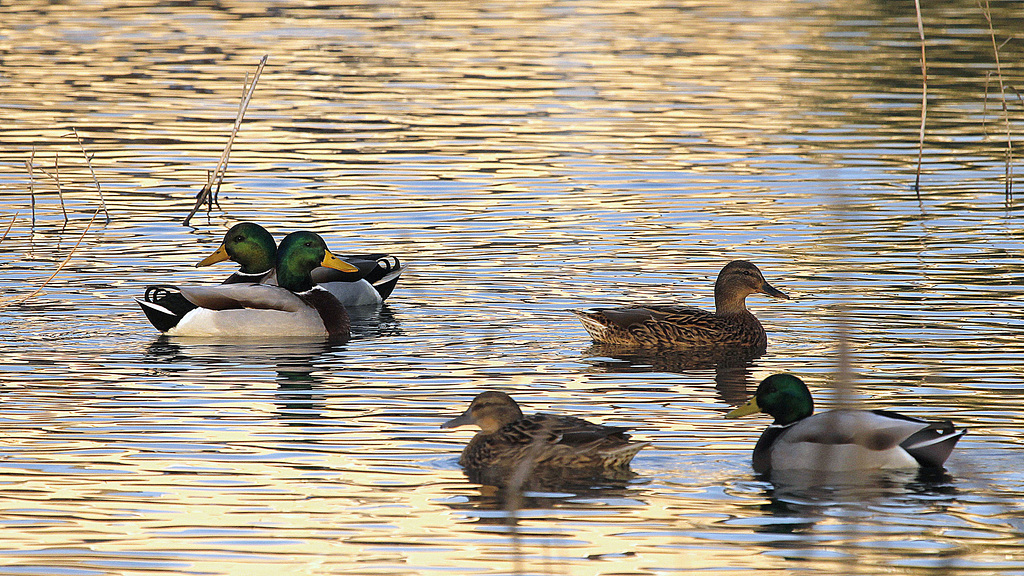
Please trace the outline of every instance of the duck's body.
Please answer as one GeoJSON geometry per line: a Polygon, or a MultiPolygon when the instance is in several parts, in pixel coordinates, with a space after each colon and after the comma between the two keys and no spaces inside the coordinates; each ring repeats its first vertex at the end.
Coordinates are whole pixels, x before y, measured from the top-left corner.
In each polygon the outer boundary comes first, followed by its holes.
{"type": "MultiPolygon", "coordinates": [[[[377,306],[390,295],[404,269],[397,257],[382,253],[336,256],[348,265],[344,271],[326,267],[317,267],[310,274],[313,282],[330,292],[343,306],[350,307],[377,306]]],[[[195,265],[204,266],[228,260],[239,263],[240,268],[223,281],[223,285],[238,284],[278,284],[275,267],[278,249],[273,236],[259,224],[244,222],[230,228],[217,250],[195,265]]],[[[150,321],[160,331],[171,334],[187,329],[191,332],[196,326],[176,328],[196,306],[185,297],[177,287],[170,285],[147,286],[143,299],[137,300],[150,321]]],[[[205,317],[199,326],[212,327],[205,314],[197,313],[192,316],[205,317]]]]}
{"type": "Polygon", "coordinates": [[[805,384],[797,377],[787,374],[778,374],[766,378],[759,386],[756,394],[746,405],[729,413],[727,418],[734,418],[760,411],[772,415],[776,419],[764,432],[753,450],[753,467],[756,473],[765,473],[774,470],[816,470],[828,472],[840,472],[858,470],[941,467],[966,431],[955,429],[950,421],[927,421],[884,410],[833,410],[813,415],[813,400],[805,384]]]}
{"type": "Polygon", "coordinates": [[[719,274],[715,287],[716,309],[713,313],[696,308],[683,306],[641,305],[616,308],[602,308],[587,310],[573,310],[593,340],[598,343],[637,348],[666,348],[689,349],[730,347],[764,351],[767,344],[766,332],[758,320],[745,306],[746,295],[760,292],[780,299],[789,297],[766,282],[759,269],[750,262],[738,260],[726,265],[719,274]]]}
{"type": "Polygon", "coordinates": [[[331,293],[313,283],[310,272],[318,266],[334,267],[344,271],[354,271],[354,267],[340,260],[331,253],[318,235],[310,232],[297,232],[289,235],[283,240],[276,256],[276,270],[279,285],[244,283],[230,283],[206,287],[171,287],[174,294],[188,302],[190,309],[173,309],[143,300],[138,300],[155,326],[168,335],[243,338],[289,337],[296,336],[337,339],[346,339],[349,335],[349,317],[343,305],[331,293]]]}
{"type": "Polygon", "coordinates": [[[180,294],[195,306],[165,333],[174,336],[219,337],[241,338],[284,337],[348,338],[349,320],[345,309],[332,294],[317,285],[304,292],[295,293],[278,286],[263,284],[222,284],[208,287],[179,287],[180,294]]]}
{"type": "Polygon", "coordinates": [[[541,413],[524,417],[518,406],[508,395],[501,392],[485,392],[476,397],[464,414],[443,424],[444,428],[475,424],[482,429],[465,448],[460,458],[460,464],[469,471],[511,472],[525,462],[533,469],[556,469],[564,471],[589,472],[626,468],[638,451],[650,443],[629,440],[628,428],[598,425],[576,417],[551,415],[541,413]]]}

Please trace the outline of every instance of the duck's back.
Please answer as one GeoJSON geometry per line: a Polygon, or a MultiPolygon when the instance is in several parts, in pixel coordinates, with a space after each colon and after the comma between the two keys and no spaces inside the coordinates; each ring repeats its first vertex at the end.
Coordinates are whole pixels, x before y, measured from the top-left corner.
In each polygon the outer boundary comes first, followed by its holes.
{"type": "Polygon", "coordinates": [[[664,306],[637,306],[573,311],[580,319],[594,341],[605,344],[651,348],[706,348],[727,346],[757,349],[766,347],[767,341],[765,330],[758,320],[749,311],[726,315],[718,315],[695,307],[664,306]]]}
{"type": "Polygon", "coordinates": [[[491,434],[478,433],[463,452],[459,463],[468,468],[500,468],[513,467],[523,461],[532,462],[534,467],[556,467],[568,469],[593,469],[625,467],[647,443],[631,441],[626,428],[594,424],[580,418],[542,414],[534,414],[512,423],[491,434]]]}
{"type": "Polygon", "coordinates": [[[813,415],[788,426],[771,426],[765,431],[754,450],[754,470],[760,472],[776,469],[810,469],[834,472],[873,469],[915,468],[919,466],[941,466],[960,436],[948,421],[930,422],[885,411],[849,410],[833,410],[813,415]],[[915,446],[925,440],[933,451],[942,452],[941,458],[931,455],[926,447],[915,446]],[[927,442],[931,436],[940,441],[927,442]],[[925,448],[924,455],[917,453],[925,448]]]}

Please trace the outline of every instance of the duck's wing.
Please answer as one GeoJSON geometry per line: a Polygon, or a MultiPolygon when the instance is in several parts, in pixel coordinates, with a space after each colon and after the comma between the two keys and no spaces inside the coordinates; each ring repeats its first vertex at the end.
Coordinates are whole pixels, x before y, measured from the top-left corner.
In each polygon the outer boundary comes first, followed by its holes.
{"type": "Polygon", "coordinates": [[[587,310],[572,310],[580,319],[584,327],[595,341],[612,344],[640,345],[652,347],[671,346],[701,347],[719,344],[729,328],[723,319],[710,312],[695,307],[663,305],[646,305],[615,308],[602,308],[587,310]]]}
{"type": "Polygon", "coordinates": [[[532,438],[543,437],[549,442],[575,446],[580,446],[612,437],[627,441],[630,436],[626,433],[630,428],[595,424],[583,419],[569,416],[561,416],[539,413],[524,418],[507,426],[510,431],[532,438]]]}
{"type": "Polygon", "coordinates": [[[956,431],[950,422],[931,422],[888,411],[834,410],[817,414],[799,421],[778,434],[771,448],[771,465],[775,468],[806,468],[833,469],[916,467],[940,467],[965,431],[956,431]]]}
{"type": "Polygon", "coordinates": [[[915,433],[929,425],[927,421],[883,411],[841,410],[833,410],[814,415],[799,421],[789,429],[785,437],[786,441],[791,443],[806,442],[821,444],[855,444],[868,449],[881,451],[896,447],[915,433]]]}
{"type": "Polygon", "coordinates": [[[663,305],[638,305],[625,307],[609,308],[598,308],[587,310],[574,310],[573,312],[581,316],[585,313],[589,313],[588,316],[606,326],[610,325],[623,329],[628,329],[635,325],[650,322],[692,323],[705,321],[709,317],[714,318],[713,314],[695,307],[663,305]]]}
{"type": "Polygon", "coordinates": [[[253,309],[277,310],[289,312],[297,312],[307,308],[307,304],[292,292],[276,286],[265,284],[223,284],[214,286],[192,287],[179,287],[180,293],[190,302],[199,307],[211,310],[253,309]]]}

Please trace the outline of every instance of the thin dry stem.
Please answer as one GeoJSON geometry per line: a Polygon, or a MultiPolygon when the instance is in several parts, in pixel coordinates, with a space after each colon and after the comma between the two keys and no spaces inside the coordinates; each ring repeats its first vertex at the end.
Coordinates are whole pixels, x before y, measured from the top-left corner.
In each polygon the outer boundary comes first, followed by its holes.
{"type": "MultiPolygon", "coordinates": [[[[65,209],[59,177],[59,173],[52,174],[44,169],[37,167],[35,168],[54,181],[57,189],[63,215],[64,215],[65,224],[69,223],[69,220],[65,209]]],[[[55,170],[57,170],[57,166],[55,163],[55,170]]]]}
{"type": "Polygon", "coordinates": [[[85,149],[84,144],[78,133],[76,128],[72,127],[72,132],[79,144],[82,152],[92,176],[93,180],[101,201],[101,208],[104,213],[107,225],[111,220],[106,206],[105,201],[99,181],[91,164],[91,158],[85,149]]]}
{"type": "Polygon", "coordinates": [[[31,150],[30,157],[26,162],[26,167],[28,172],[29,180],[31,215],[31,226],[34,230],[35,222],[35,191],[34,186],[33,163],[35,152],[34,146],[31,150]]]}
{"type": "Polygon", "coordinates": [[[978,0],[978,4],[988,24],[993,47],[997,78],[999,82],[1001,99],[1000,99],[1005,121],[1007,144],[1005,155],[1005,198],[1008,205],[1012,200],[1012,156],[1013,152],[1010,122],[1006,101],[1006,89],[1004,84],[999,56],[999,46],[996,41],[993,24],[991,16],[989,0],[985,0],[984,5],[978,0]]]}
{"type": "Polygon", "coordinates": [[[59,151],[55,153],[54,168],[54,181],[55,179],[59,199],[65,223],[66,225],[69,221],[66,210],[59,178],[59,151]]]}
{"type": "Polygon", "coordinates": [[[268,59],[268,55],[264,55],[261,59],[252,81],[246,90],[245,85],[248,81],[248,72],[243,84],[244,95],[239,105],[237,116],[230,135],[219,161],[214,171],[214,177],[200,191],[197,195],[195,205],[183,221],[183,225],[188,226],[192,218],[204,202],[208,202],[208,212],[217,200],[219,190],[225,174],[232,145],[238,132],[246,110],[252,97],[259,78],[268,59]]]}
{"type": "Polygon", "coordinates": [[[0,244],[5,240],[13,226],[13,225],[18,215],[17,211],[12,217],[11,221],[4,232],[2,237],[0,237],[0,244]]]}
{"type": "Polygon", "coordinates": [[[6,302],[0,302],[0,310],[12,304],[20,304],[30,299],[43,290],[46,286],[67,264],[71,259],[80,244],[88,232],[99,213],[104,208],[101,206],[96,210],[76,243],[71,249],[66,257],[58,267],[38,288],[31,293],[19,299],[6,302]]]}
{"type": "Polygon", "coordinates": [[[915,5],[918,27],[921,43],[922,96],[921,115],[919,138],[919,151],[915,182],[915,191],[920,202],[920,182],[923,158],[923,148],[925,132],[927,109],[927,70],[924,31],[920,5],[920,0],[915,0],[915,5]]]}
{"type": "Polygon", "coordinates": [[[987,127],[987,104],[988,98],[989,86],[991,79],[991,72],[986,70],[986,77],[984,93],[983,106],[983,115],[982,120],[983,126],[983,134],[986,138],[988,136],[987,127]]]}
{"type": "Polygon", "coordinates": [[[536,467],[536,461],[544,445],[544,439],[548,430],[543,429],[533,439],[526,453],[514,470],[506,486],[506,506],[513,545],[515,562],[514,573],[519,574],[523,573],[521,564],[522,560],[520,536],[518,528],[518,510],[522,508],[524,485],[536,467]]]}

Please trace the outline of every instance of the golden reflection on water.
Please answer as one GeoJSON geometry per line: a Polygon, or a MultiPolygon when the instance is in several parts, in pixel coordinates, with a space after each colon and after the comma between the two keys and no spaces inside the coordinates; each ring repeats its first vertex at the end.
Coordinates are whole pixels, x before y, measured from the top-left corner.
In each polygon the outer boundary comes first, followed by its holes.
{"type": "MultiPolygon", "coordinates": [[[[1001,152],[994,101],[983,101],[992,43],[972,1],[924,7],[933,88],[922,202],[910,192],[919,108],[916,26],[910,6],[871,2],[367,3],[50,3],[31,0],[0,8],[0,143],[0,227],[15,220],[0,248],[0,306],[37,288],[69,253],[99,201],[89,168],[69,129],[78,128],[113,220],[95,224],[69,262],[39,296],[1,309],[0,382],[5,389],[0,446],[0,562],[28,573],[201,572],[213,574],[507,572],[594,574],[812,570],[848,572],[1020,572],[1019,382],[1018,211],[1003,204],[1001,152]],[[275,233],[313,227],[339,252],[395,252],[411,265],[385,310],[358,321],[350,344],[224,344],[158,338],[131,301],[147,284],[212,282],[228,272],[194,269],[232,223],[246,218],[271,224],[275,233]],[[730,422],[720,418],[768,374],[789,369],[805,376],[822,406],[834,402],[835,324],[842,303],[847,311],[860,401],[920,416],[946,416],[972,428],[942,478],[887,477],[829,490],[766,482],[750,475],[748,455],[765,421],[730,422]],[[436,429],[480,389],[507,389],[530,411],[552,410],[637,427],[637,436],[654,441],[633,463],[638,478],[625,485],[528,495],[513,538],[501,493],[466,481],[455,460],[471,433],[436,429]],[[646,299],[712,306],[712,284],[724,261],[751,258],[794,300],[748,302],[769,330],[769,354],[747,363],[702,365],[677,356],[620,354],[593,348],[565,308],[646,299]],[[179,226],[226,141],[245,77],[265,52],[270,59],[234,146],[219,209],[179,226]],[[33,158],[34,221],[25,162],[33,158]]],[[[1015,38],[1022,15],[1019,2],[996,2],[993,17],[998,39],[1015,38]]],[[[1008,84],[1020,84],[1020,42],[1000,47],[1008,84]]]]}

